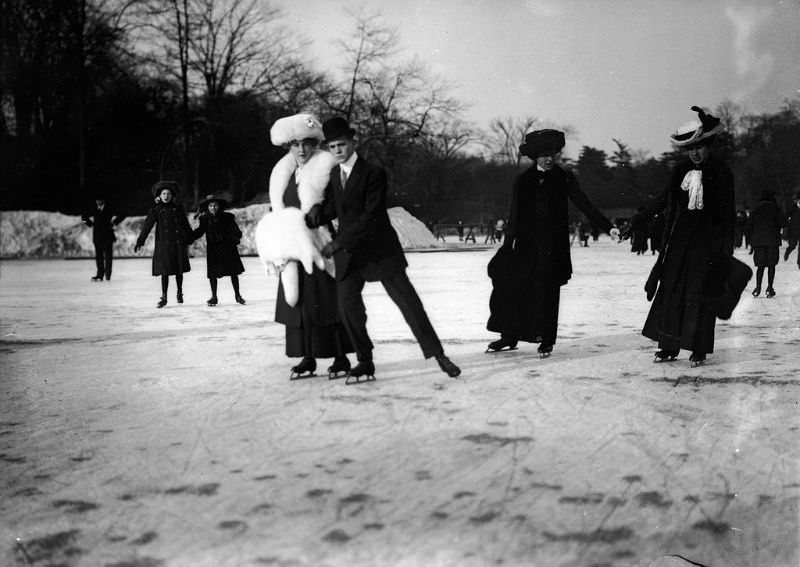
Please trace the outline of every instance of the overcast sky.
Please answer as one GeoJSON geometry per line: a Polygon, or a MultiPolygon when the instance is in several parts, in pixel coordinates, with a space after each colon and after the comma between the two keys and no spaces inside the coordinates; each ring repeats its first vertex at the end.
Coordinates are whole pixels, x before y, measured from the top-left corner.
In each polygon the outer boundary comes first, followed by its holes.
{"type": "Polygon", "coordinates": [[[552,123],[574,127],[575,135],[567,144],[567,154],[574,159],[583,144],[613,152],[612,137],[655,156],[669,149],[668,135],[682,123],[696,117],[689,107],[696,104],[712,109],[725,99],[744,105],[749,112],[774,112],[787,99],[800,94],[800,0],[323,0],[279,0],[288,26],[304,33],[312,42],[309,55],[320,68],[339,69],[335,40],[351,33],[355,27],[349,11],[379,12],[386,23],[397,28],[405,56],[418,55],[435,72],[458,84],[452,93],[469,106],[466,117],[483,129],[495,117],[532,115],[552,123]]]}

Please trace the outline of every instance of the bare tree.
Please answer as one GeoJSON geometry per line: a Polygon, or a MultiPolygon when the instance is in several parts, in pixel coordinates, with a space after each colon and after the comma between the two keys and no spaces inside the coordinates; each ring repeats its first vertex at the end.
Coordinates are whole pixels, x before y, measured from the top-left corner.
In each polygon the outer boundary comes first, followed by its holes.
{"type": "Polygon", "coordinates": [[[346,62],[338,90],[330,94],[326,100],[330,112],[342,115],[359,130],[362,146],[369,147],[373,157],[391,169],[403,153],[403,147],[416,144],[424,144],[427,137],[442,133],[438,129],[449,120],[458,116],[462,110],[462,104],[449,94],[453,85],[440,77],[435,77],[417,58],[398,62],[399,37],[396,29],[383,25],[380,15],[359,13],[354,15],[356,27],[350,37],[339,43],[346,62]]]}
{"type": "Polygon", "coordinates": [[[531,131],[537,125],[541,125],[541,119],[528,115],[519,118],[507,117],[493,119],[490,123],[489,128],[488,146],[491,158],[500,162],[518,167],[520,162],[519,144],[524,140],[525,134],[531,131]]]}

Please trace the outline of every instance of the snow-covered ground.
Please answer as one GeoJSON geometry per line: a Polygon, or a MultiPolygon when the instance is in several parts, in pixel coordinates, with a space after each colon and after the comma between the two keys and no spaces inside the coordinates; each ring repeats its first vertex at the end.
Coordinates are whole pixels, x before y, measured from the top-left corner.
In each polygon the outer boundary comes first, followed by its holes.
{"type": "MultiPolygon", "coordinates": [[[[42,211],[3,211],[0,215],[0,258],[93,258],[95,254],[92,229],[83,224],[80,216],[42,211]]],[[[436,249],[441,247],[425,225],[400,206],[388,209],[390,219],[399,237],[402,246],[407,249],[436,249]]],[[[254,236],[255,226],[269,209],[269,205],[259,204],[230,210],[234,215],[243,235],[239,248],[241,254],[257,254],[254,236]]],[[[115,227],[114,256],[118,257],[139,256],[133,250],[145,219],[145,215],[126,218],[115,227]]],[[[205,255],[206,238],[202,237],[190,246],[190,254],[205,255]]],[[[152,230],[140,255],[152,255],[155,230],[152,230]]],[[[198,223],[193,214],[187,214],[190,225],[196,228],[198,223]]]]}
{"type": "Polygon", "coordinates": [[[195,258],[185,282],[186,304],[176,305],[173,281],[167,308],[154,309],[161,290],[146,258],[115,261],[112,282],[91,283],[93,260],[3,261],[0,265],[0,565],[231,566],[665,566],[690,565],[673,554],[707,566],[795,566],[800,564],[799,467],[800,272],[793,262],[780,263],[774,299],[744,297],[732,320],[718,323],[716,351],[706,366],[690,369],[686,352],[675,363],[652,364],[653,344],[639,334],[648,306],[641,288],[654,258],[629,254],[628,245],[602,240],[588,248],[573,248],[575,276],[563,290],[559,339],[552,358],[539,360],[532,344],[503,354],[484,354],[490,283],[484,272],[492,251],[409,253],[409,273],[452,359],[464,368],[461,380],[448,379],[431,360],[425,361],[401,317],[379,284],[368,284],[365,294],[377,366],[377,382],[349,387],[323,376],[290,383],[281,326],[272,322],[276,282],[263,274],[257,258],[246,258],[241,290],[248,305],[236,305],[227,279],[220,282],[220,306],[208,308],[204,258],[195,258]]]}

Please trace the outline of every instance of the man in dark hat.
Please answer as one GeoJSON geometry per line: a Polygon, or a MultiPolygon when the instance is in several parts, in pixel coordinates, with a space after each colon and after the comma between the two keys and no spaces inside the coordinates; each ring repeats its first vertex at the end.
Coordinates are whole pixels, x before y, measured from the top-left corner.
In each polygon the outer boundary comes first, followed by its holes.
{"type": "Polygon", "coordinates": [[[549,356],[556,341],[561,286],[567,283],[572,273],[568,205],[569,199],[602,231],[611,232],[613,224],[595,208],[581,190],[574,175],[558,165],[565,138],[563,132],[551,129],[528,132],[519,152],[534,161],[534,165],[517,177],[514,185],[510,213],[503,245],[489,267],[494,287],[490,300],[490,316],[487,326],[488,330],[501,333],[501,338],[488,344],[487,352],[515,349],[518,341],[539,343],[538,352],[542,358],[549,356]]]}
{"type": "Polygon", "coordinates": [[[356,152],[354,139],[355,131],[344,118],[336,117],[323,123],[324,142],[338,164],[332,169],[324,203],[312,208],[307,217],[308,224],[316,227],[338,217],[338,234],[322,251],[323,256],[334,258],[336,272],[338,300],[341,317],[358,357],[358,363],[351,371],[346,383],[351,383],[349,377],[374,379],[373,346],[366,328],[366,311],[362,297],[362,290],[366,281],[380,281],[393,301],[397,304],[418,342],[426,358],[435,357],[441,369],[452,377],[457,377],[461,371],[444,353],[443,348],[418,296],[406,273],[407,263],[397,235],[390,222],[386,208],[387,176],[384,170],[361,157],[356,152]]]}
{"type": "Polygon", "coordinates": [[[97,269],[96,275],[90,279],[94,281],[110,280],[112,271],[113,247],[115,240],[114,228],[124,219],[125,215],[115,215],[103,194],[97,193],[94,203],[82,216],[82,222],[93,229],[93,242],[95,249],[96,265],[97,269]]]}

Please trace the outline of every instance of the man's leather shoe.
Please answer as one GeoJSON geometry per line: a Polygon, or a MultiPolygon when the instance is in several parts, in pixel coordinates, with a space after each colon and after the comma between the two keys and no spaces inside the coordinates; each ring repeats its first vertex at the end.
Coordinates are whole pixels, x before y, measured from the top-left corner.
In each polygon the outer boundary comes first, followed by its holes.
{"type": "Polygon", "coordinates": [[[446,373],[451,377],[454,378],[459,376],[461,372],[460,368],[456,365],[446,356],[446,355],[442,354],[435,357],[438,364],[441,370],[446,373]]]}

